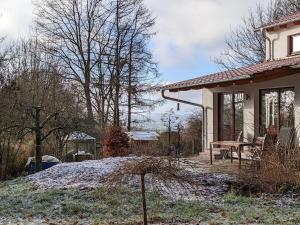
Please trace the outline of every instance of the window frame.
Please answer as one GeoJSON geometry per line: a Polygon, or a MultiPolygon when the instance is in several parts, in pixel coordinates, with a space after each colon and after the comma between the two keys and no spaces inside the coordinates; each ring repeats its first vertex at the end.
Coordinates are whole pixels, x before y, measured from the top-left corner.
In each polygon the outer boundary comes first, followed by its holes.
{"type": "MultiPolygon", "coordinates": [[[[278,120],[276,121],[277,125],[277,135],[279,134],[280,130],[280,124],[281,114],[280,112],[281,102],[280,100],[282,91],[285,90],[289,89],[294,91],[295,93],[295,87],[291,86],[287,86],[285,87],[272,88],[268,88],[260,89],[259,92],[259,135],[263,136],[264,134],[261,129],[262,123],[262,110],[263,112],[262,104],[262,100],[263,92],[266,91],[273,91],[278,93],[278,107],[278,120]]],[[[294,116],[295,118],[295,115],[294,116]]]]}
{"type": "Polygon", "coordinates": [[[293,51],[293,45],[294,47],[293,42],[293,38],[297,36],[299,36],[300,38],[300,33],[296,33],[298,34],[293,34],[288,36],[288,56],[300,55],[300,50],[298,51],[293,51]]]}
{"type": "MultiPolygon", "coordinates": [[[[231,95],[232,99],[231,103],[231,107],[232,111],[230,117],[231,129],[230,134],[231,138],[229,138],[233,141],[235,141],[236,131],[235,132],[236,127],[236,123],[235,119],[236,113],[235,105],[241,102],[235,102],[235,94],[243,94],[245,98],[245,92],[243,91],[236,91],[230,92],[232,91],[226,92],[226,91],[224,92],[219,92],[217,96],[218,102],[218,133],[217,131],[218,140],[221,140],[222,134],[222,130],[221,132],[222,127],[221,120],[222,113],[221,106],[221,96],[224,95],[231,95]]],[[[244,98],[243,103],[245,102],[245,99],[244,98]]],[[[243,113],[244,111],[244,106],[243,108],[243,113]]],[[[244,122],[244,117],[243,119],[243,124],[244,122]]]]}

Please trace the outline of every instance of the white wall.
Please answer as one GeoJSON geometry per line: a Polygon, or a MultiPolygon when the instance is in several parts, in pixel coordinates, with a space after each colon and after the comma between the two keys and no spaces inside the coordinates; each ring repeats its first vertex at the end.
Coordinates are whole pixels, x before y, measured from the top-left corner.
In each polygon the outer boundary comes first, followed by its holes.
{"type": "MultiPolygon", "coordinates": [[[[292,26],[284,29],[276,30],[278,31],[267,32],[266,35],[268,37],[272,40],[274,40],[274,59],[278,59],[283,58],[288,56],[288,36],[295,34],[299,34],[300,32],[300,25],[294,25],[292,26]]],[[[266,45],[266,59],[269,59],[269,44],[267,40],[266,45]]]]}
{"type": "Polygon", "coordinates": [[[277,88],[290,87],[294,87],[295,91],[295,126],[297,127],[300,123],[300,74],[295,74],[297,75],[293,75],[272,80],[260,83],[256,83],[243,85],[238,85],[229,87],[208,89],[203,89],[203,106],[210,108],[214,108],[207,111],[207,139],[206,148],[212,140],[218,140],[218,108],[217,97],[218,93],[226,92],[241,91],[249,95],[249,99],[245,101],[244,106],[244,138],[250,141],[254,137],[259,135],[259,94],[260,90],[265,89],[277,88]]]}
{"type": "Polygon", "coordinates": [[[202,103],[204,107],[205,105],[205,113],[206,115],[204,116],[205,130],[204,138],[205,142],[204,144],[207,149],[209,145],[206,144],[209,143],[209,140],[213,140],[214,128],[213,126],[214,122],[213,109],[215,108],[214,105],[214,99],[213,92],[212,92],[208,89],[203,89],[202,92],[202,103]]]}

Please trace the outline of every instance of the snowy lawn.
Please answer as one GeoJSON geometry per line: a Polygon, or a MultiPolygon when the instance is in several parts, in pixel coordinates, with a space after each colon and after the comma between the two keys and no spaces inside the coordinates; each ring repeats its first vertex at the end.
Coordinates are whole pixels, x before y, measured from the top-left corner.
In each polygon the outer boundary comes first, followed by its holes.
{"type": "MultiPolygon", "coordinates": [[[[137,224],[142,221],[141,202],[139,189],[128,186],[121,186],[112,191],[101,185],[101,177],[110,173],[131,158],[116,158],[97,161],[90,161],[79,163],[62,164],[37,174],[7,182],[0,183],[0,224],[110,224],[137,224]]],[[[195,179],[199,180],[200,184],[197,192],[198,200],[179,200],[178,196],[173,198],[148,187],[147,198],[149,219],[156,225],[160,222],[180,224],[180,222],[184,224],[300,224],[300,205],[299,200],[281,196],[277,197],[269,197],[253,198],[237,196],[230,192],[225,193],[228,187],[226,182],[229,178],[222,174],[214,174],[203,172],[195,173],[195,179]],[[212,202],[212,198],[217,199],[212,202]]]]}
{"type": "MultiPolygon", "coordinates": [[[[53,188],[62,189],[77,188],[82,190],[87,189],[101,187],[103,186],[103,179],[129,161],[137,161],[143,159],[138,157],[118,157],[114,158],[106,158],[101,160],[70,163],[62,163],[42,172],[25,177],[29,181],[40,188],[45,189],[49,189],[53,188]]],[[[235,181],[235,177],[226,174],[205,172],[193,171],[187,169],[186,174],[192,177],[198,187],[193,187],[187,188],[187,186],[183,187],[174,182],[170,187],[165,187],[163,182],[150,175],[146,175],[146,187],[149,189],[153,189],[166,197],[170,197],[177,200],[181,199],[190,200],[199,200],[210,199],[213,201],[218,201],[219,197],[227,193],[230,188],[230,184],[235,181]]],[[[131,187],[139,188],[139,177],[136,177],[129,181],[131,187]]]]}

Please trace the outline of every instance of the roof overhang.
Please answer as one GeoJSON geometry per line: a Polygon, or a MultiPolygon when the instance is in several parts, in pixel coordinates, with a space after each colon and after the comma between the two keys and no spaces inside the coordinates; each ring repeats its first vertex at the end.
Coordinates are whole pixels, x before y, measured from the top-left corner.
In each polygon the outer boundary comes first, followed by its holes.
{"type": "Polygon", "coordinates": [[[198,84],[185,85],[181,83],[170,85],[168,85],[162,88],[162,90],[167,90],[170,92],[176,92],[194,90],[198,90],[206,88],[211,89],[211,88],[224,87],[243,85],[254,83],[259,83],[275,79],[292,75],[299,73],[300,73],[300,69],[299,65],[295,65],[297,66],[288,66],[274,69],[257,73],[240,76],[237,78],[225,80],[204,83],[198,84]]]}
{"type": "Polygon", "coordinates": [[[283,15],[283,16],[264,25],[258,28],[261,29],[266,30],[270,32],[275,31],[282,29],[288,28],[288,27],[296,25],[300,25],[300,11],[297,11],[292,14],[287,15],[283,15]]]}
{"type": "Polygon", "coordinates": [[[266,26],[259,28],[262,30],[267,30],[269,32],[277,31],[283,29],[285,29],[291,27],[295,25],[300,25],[300,18],[297,19],[293,21],[285,22],[277,24],[266,26]]]}
{"type": "Polygon", "coordinates": [[[253,77],[249,75],[245,75],[245,76],[228,80],[218,81],[210,82],[206,82],[201,84],[187,85],[188,86],[182,85],[178,85],[178,87],[174,87],[168,88],[168,86],[161,88],[164,90],[168,90],[171,92],[185,91],[192,90],[197,90],[205,88],[211,88],[221,86],[227,86],[230,84],[235,85],[233,84],[238,83],[244,80],[252,79],[250,78],[253,77]]]}

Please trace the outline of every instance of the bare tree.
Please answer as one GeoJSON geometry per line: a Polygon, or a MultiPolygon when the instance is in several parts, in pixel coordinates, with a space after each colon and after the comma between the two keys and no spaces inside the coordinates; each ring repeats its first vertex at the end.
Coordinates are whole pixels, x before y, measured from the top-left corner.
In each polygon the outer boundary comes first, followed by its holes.
{"type": "Polygon", "coordinates": [[[265,37],[261,32],[257,32],[256,29],[268,23],[285,15],[288,15],[299,10],[300,8],[300,2],[297,0],[271,0],[266,8],[259,5],[255,9],[249,10],[249,15],[243,18],[241,25],[231,31],[228,35],[225,41],[226,49],[222,52],[220,57],[215,59],[215,62],[225,69],[230,69],[242,66],[250,65],[262,62],[265,60],[266,56],[265,52],[266,48],[265,37]]]}
{"type": "Polygon", "coordinates": [[[126,38],[128,52],[126,58],[126,69],[127,77],[126,75],[125,85],[127,93],[127,129],[130,131],[132,127],[132,114],[136,112],[141,114],[141,111],[153,108],[159,101],[150,99],[148,94],[145,100],[145,96],[153,90],[157,83],[155,81],[158,77],[157,64],[153,60],[152,55],[148,48],[148,42],[154,34],[152,31],[155,21],[148,9],[141,3],[144,2],[140,0],[135,2],[132,18],[127,25],[128,34],[126,38]]]}
{"type": "Polygon", "coordinates": [[[55,60],[48,53],[43,51],[39,42],[36,38],[28,41],[22,41],[10,48],[7,64],[5,65],[6,85],[2,90],[3,97],[11,100],[7,101],[3,101],[3,110],[0,111],[1,117],[6,122],[1,124],[1,128],[9,131],[13,128],[25,136],[30,134],[34,135],[35,143],[36,169],[38,172],[41,168],[42,154],[42,144],[52,133],[58,129],[64,129],[67,127],[72,126],[71,119],[74,118],[75,106],[75,101],[69,87],[63,82],[62,78],[57,69],[55,60]]]}
{"type": "Polygon", "coordinates": [[[96,69],[97,64],[99,60],[99,51],[97,38],[99,35],[106,19],[111,14],[103,6],[101,0],[88,0],[84,1],[78,0],[46,0],[44,1],[40,1],[37,7],[37,25],[38,29],[47,40],[50,46],[48,49],[50,53],[58,59],[60,63],[60,67],[63,68],[66,80],[67,79],[78,82],[83,87],[86,104],[87,116],[90,120],[94,119],[92,107],[91,90],[92,75],[96,69]]]}
{"type": "Polygon", "coordinates": [[[173,108],[163,114],[161,118],[161,120],[163,124],[166,128],[168,133],[168,155],[171,155],[171,150],[172,152],[171,145],[171,139],[172,131],[175,131],[177,127],[176,127],[179,122],[179,117],[175,115],[173,108]]]}
{"type": "Polygon", "coordinates": [[[276,15],[278,19],[281,16],[288,15],[296,12],[300,10],[300,4],[299,0],[278,0],[276,10],[276,15]]]}
{"type": "Polygon", "coordinates": [[[143,100],[142,93],[149,92],[153,80],[157,75],[157,65],[153,61],[152,53],[148,47],[149,40],[154,34],[152,30],[155,21],[146,7],[143,0],[112,0],[108,1],[102,0],[48,0],[37,3],[37,27],[46,41],[48,50],[57,60],[65,78],[80,85],[84,93],[84,98],[89,119],[95,119],[103,129],[110,122],[118,126],[127,106],[129,127],[131,123],[132,107],[151,107],[156,102],[143,100]]]}
{"type": "Polygon", "coordinates": [[[171,191],[174,183],[186,189],[192,189],[196,182],[192,177],[187,174],[187,169],[193,169],[198,168],[196,164],[189,161],[181,161],[180,163],[172,158],[146,157],[129,160],[128,162],[127,162],[116,171],[109,175],[108,177],[104,178],[104,182],[111,187],[115,187],[121,184],[128,184],[138,176],[140,180],[141,194],[142,198],[143,218],[143,224],[146,225],[148,224],[147,214],[146,193],[145,177],[149,178],[151,183],[155,184],[160,183],[156,188],[166,188],[171,191]]]}

